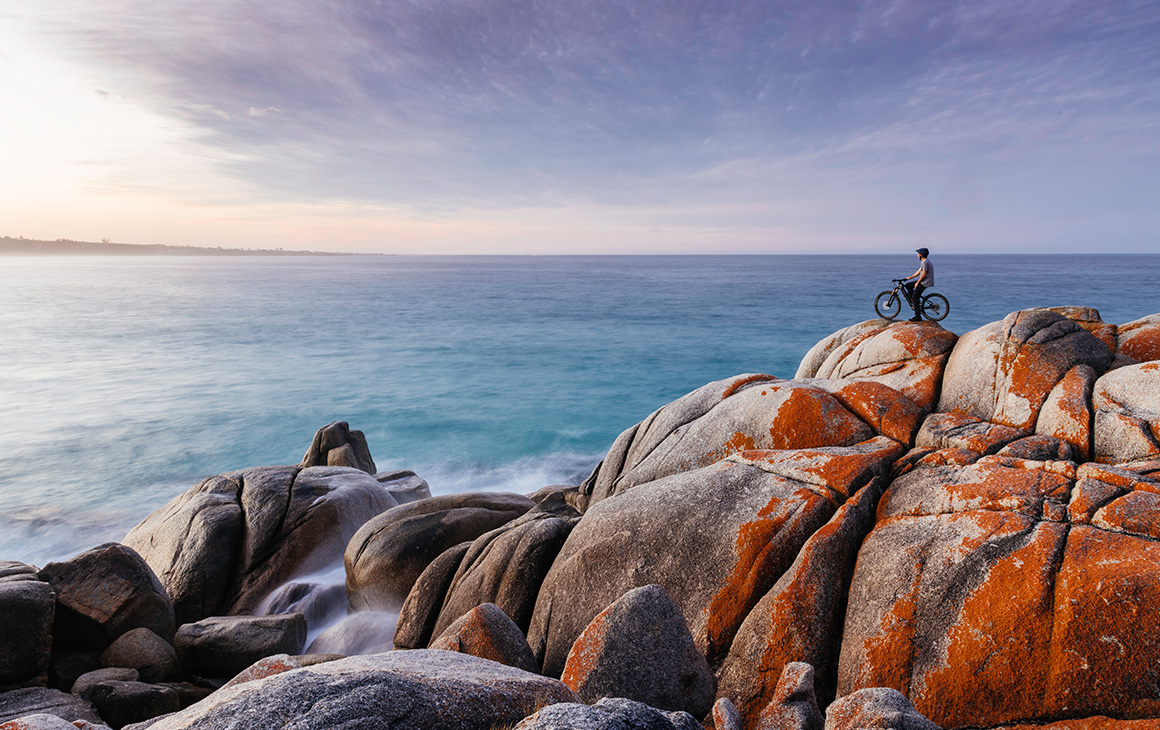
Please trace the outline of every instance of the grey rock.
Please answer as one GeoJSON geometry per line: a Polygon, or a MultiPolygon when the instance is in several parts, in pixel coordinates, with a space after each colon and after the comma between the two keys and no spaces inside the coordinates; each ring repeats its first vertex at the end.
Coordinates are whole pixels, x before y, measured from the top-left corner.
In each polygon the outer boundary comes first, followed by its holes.
{"type": "Polygon", "coordinates": [[[494,604],[485,603],[469,611],[452,623],[428,648],[460,652],[501,663],[531,672],[537,671],[534,658],[523,633],[508,615],[494,604]]]}
{"type": "Polygon", "coordinates": [[[180,709],[184,709],[208,697],[216,688],[190,682],[159,682],[157,685],[167,687],[172,690],[177,694],[179,701],[180,709]]]}
{"type": "Polygon", "coordinates": [[[392,640],[396,627],[397,615],[389,612],[365,611],[349,615],[336,624],[326,629],[313,640],[307,649],[308,654],[331,654],[354,655],[383,652],[394,648],[392,640]]]}
{"type": "Polygon", "coordinates": [[[90,652],[54,652],[50,661],[49,674],[49,686],[66,691],[70,690],[76,680],[81,676],[89,672],[102,668],[100,663],[99,654],[90,652]]]}
{"type": "Polygon", "coordinates": [[[792,662],[785,665],[770,703],[763,709],[757,719],[754,730],[823,730],[825,720],[818,706],[814,686],[814,669],[810,664],[802,662],[792,662]]]}
{"type": "Polygon", "coordinates": [[[104,723],[95,707],[89,702],[71,694],[54,689],[33,687],[13,690],[0,694],[0,723],[33,714],[50,714],[68,721],[83,720],[97,724],[104,723]]]}
{"type": "Polygon", "coordinates": [[[377,471],[364,435],[361,431],[350,429],[346,421],[336,421],[318,430],[300,465],[304,468],[316,466],[331,466],[355,468],[373,476],[377,471]]]}
{"type": "Polygon", "coordinates": [[[459,564],[473,543],[467,541],[447,549],[428,565],[415,582],[402,605],[393,642],[397,648],[408,649],[426,648],[433,637],[433,632],[449,587],[457,572],[459,564]]]}
{"type": "Polygon", "coordinates": [[[275,616],[245,616],[211,617],[198,622],[183,625],[177,632],[175,646],[180,664],[188,671],[199,676],[214,677],[232,677],[263,657],[282,653],[294,655],[301,652],[306,638],[306,622],[300,614],[286,614],[275,616]]]}
{"type": "Polygon", "coordinates": [[[687,712],[664,712],[635,701],[622,698],[605,698],[592,705],[569,703],[554,704],[544,708],[520,722],[513,730],[703,730],[702,726],[687,712]]]}
{"type": "Polygon", "coordinates": [[[836,674],[848,593],[860,547],[875,523],[875,512],[881,492],[880,482],[875,480],[848,499],[823,528],[813,534],[798,553],[793,564],[745,618],[718,673],[718,692],[734,700],[748,727],[784,690],[788,667],[809,668],[809,695],[814,695],[814,667],[820,667],[822,678],[821,694],[827,701],[835,696],[836,674]]]}
{"type": "Polygon", "coordinates": [[[57,595],[57,608],[53,632],[54,644],[58,649],[101,651],[128,630],[145,627],[168,641],[172,639],[175,625],[173,607],[163,586],[142,556],[130,547],[116,543],[106,543],[63,562],[47,564],[40,572],[40,577],[52,585],[57,595]]]}
{"type": "Polygon", "coordinates": [[[529,714],[538,705],[577,701],[574,695],[557,681],[492,662],[453,652],[414,650],[353,657],[310,666],[219,690],[201,703],[153,723],[152,730],[224,730],[238,727],[238,718],[246,717],[246,727],[274,730],[291,727],[300,730],[318,730],[390,727],[405,723],[407,727],[452,730],[487,730],[505,723],[515,723],[529,714]]]}
{"type": "Polygon", "coordinates": [[[461,561],[449,587],[433,630],[434,635],[442,634],[448,626],[475,607],[485,603],[493,603],[514,622],[521,632],[526,632],[531,619],[540,585],[580,515],[557,496],[538,503],[530,512],[475,539],[461,561]]]}
{"type": "Polygon", "coordinates": [[[939,726],[919,713],[902,693],[890,688],[877,687],[862,689],[837,700],[826,709],[825,730],[861,730],[866,729],[895,730],[939,730],[939,726]]]}
{"type": "Polygon", "coordinates": [[[401,505],[429,498],[432,496],[428,483],[410,470],[398,470],[389,472],[381,472],[374,475],[376,480],[380,482],[387,490],[390,495],[401,505]]]}
{"type": "Polygon", "coordinates": [[[1,561],[0,566],[0,687],[26,682],[43,681],[49,666],[52,640],[52,629],[55,612],[55,593],[49,584],[39,579],[35,567],[12,561],[1,561]]]}
{"type": "Polygon", "coordinates": [[[1030,460],[1045,461],[1052,460],[1073,461],[1077,458],[1070,443],[1055,437],[1044,435],[1036,435],[1019,439],[1008,444],[996,453],[1000,456],[1007,456],[1030,460]]]}
{"type": "Polygon", "coordinates": [[[299,613],[303,615],[310,629],[327,625],[345,613],[348,604],[344,583],[327,584],[310,582],[291,582],[274,591],[265,603],[264,615],[274,615],[292,613],[299,613]]]}
{"type": "Polygon", "coordinates": [[[660,585],[648,585],[629,591],[595,618],[573,644],[561,678],[583,701],[590,703],[605,697],[628,698],[660,709],[686,711],[701,718],[711,711],[715,695],[716,681],[706,659],[696,647],[680,610],[660,585]]]}
{"type": "Polygon", "coordinates": [[[938,410],[942,412],[958,411],[988,421],[1026,430],[1034,430],[1040,410],[1051,391],[1074,366],[1082,364],[1090,366],[1098,373],[1104,372],[1113,360],[1108,346],[1071,319],[1046,309],[1031,309],[1010,314],[1000,322],[994,322],[961,336],[946,364],[938,410]]]}
{"type": "Polygon", "coordinates": [[[1009,443],[1030,436],[1027,431],[985,421],[970,415],[958,413],[934,413],[925,419],[915,440],[915,447],[929,449],[965,449],[984,454],[993,454],[1009,443]]]}
{"type": "Polygon", "coordinates": [[[81,696],[95,705],[103,719],[115,730],[130,724],[178,711],[180,707],[180,699],[178,693],[171,688],[166,686],[130,681],[104,680],[88,685],[81,696]]]}
{"type": "Polygon", "coordinates": [[[109,730],[107,726],[102,724],[98,725],[85,721],[81,721],[77,724],[67,721],[55,715],[40,713],[29,715],[10,721],[11,725],[7,724],[4,725],[5,730],[79,730],[109,730]]]}
{"type": "Polygon", "coordinates": [[[395,507],[366,522],[350,540],[344,555],[349,601],[354,610],[398,610],[417,579],[429,563],[450,547],[474,538],[520,516],[536,505],[521,494],[479,492],[439,496],[395,507]]]}
{"type": "Polygon", "coordinates": [[[71,693],[80,697],[85,697],[91,688],[97,684],[110,681],[131,682],[136,682],[141,679],[137,669],[116,667],[110,667],[91,671],[79,676],[73,685],[71,693]]]}
{"type": "Polygon", "coordinates": [[[353,468],[320,466],[306,468],[279,466],[248,469],[208,478],[145,519],[126,536],[125,543],[138,551],[156,572],[172,599],[178,623],[188,623],[208,616],[255,612],[273,591],[294,578],[330,568],[341,557],[349,540],[366,521],[397,503],[373,476],[353,468]]]}
{"type": "Polygon", "coordinates": [[[1108,464],[1160,458],[1160,362],[1146,362],[1141,364],[1119,368],[1104,375],[1095,382],[1092,395],[1094,414],[1094,459],[1108,464]]]}
{"type": "Polygon", "coordinates": [[[714,703],[712,711],[713,726],[714,730],[743,730],[741,715],[736,706],[726,697],[721,697],[714,703]]]}
{"type": "Polygon", "coordinates": [[[589,506],[642,484],[685,471],[708,466],[726,456],[748,449],[787,449],[852,445],[873,437],[875,432],[830,393],[805,383],[786,381],[763,374],[745,374],[705,385],[658,410],[620,435],[596,470],[581,484],[580,491],[589,497],[589,506]]]}
{"type": "Polygon", "coordinates": [[[699,650],[715,663],[728,648],[744,617],[792,563],[807,538],[833,515],[836,505],[877,476],[882,477],[905,448],[896,442],[879,437],[858,446],[767,452],[752,460],[736,454],[712,466],[667,477],[593,504],[573,529],[541,586],[528,634],[529,643],[545,674],[558,677],[573,643],[593,618],[626,592],[641,585],[660,584],[682,610],[699,650]]]}
{"type": "Polygon", "coordinates": [[[108,667],[124,667],[136,669],[140,674],[141,682],[150,683],[178,680],[181,673],[174,647],[149,629],[139,628],[128,631],[111,644],[101,655],[101,663],[108,667]]]}

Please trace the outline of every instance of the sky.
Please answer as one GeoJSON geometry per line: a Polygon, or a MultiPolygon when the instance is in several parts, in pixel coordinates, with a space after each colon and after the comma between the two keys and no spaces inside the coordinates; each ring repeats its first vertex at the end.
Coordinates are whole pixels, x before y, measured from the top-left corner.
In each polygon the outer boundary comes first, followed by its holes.
{"type": "Polygon", "coordinates": [[[1160,1],[978,0],[566,0],[170,0],[0,0],[0,235],[183,245],[395,253],[893,253],[927,245],[933,252],[1160,252],[1160,1]]]}

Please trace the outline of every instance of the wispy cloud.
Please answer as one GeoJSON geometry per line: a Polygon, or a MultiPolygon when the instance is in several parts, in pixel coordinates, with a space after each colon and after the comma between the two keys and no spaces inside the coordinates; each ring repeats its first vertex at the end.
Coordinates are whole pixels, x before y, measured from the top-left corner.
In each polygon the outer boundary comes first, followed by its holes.
{"type": "Polygon", "coordinates": [[[423,212],[581,205],[680,205],[692,200],[760,199],[771,194],[812,201],[838,185],[847,195],[859,185],[935,169],[963,170],[1060,155],[1083,155],[1110,160],[1157,154],[1160,105],[1160,5],[1140,0],[1114,3],[1047,0],[932,3],[921,0],[823,0],[773,3],[762,0],[681,0],[473,1],[204,0],[197,3],[60,0],[38,18],[38,26],[63,52],[104,71],[103,88],[135,97],[192,131],[188,143],[210,153],[219,173],[242,184],[257,201],[342,202],[423,212]]]}

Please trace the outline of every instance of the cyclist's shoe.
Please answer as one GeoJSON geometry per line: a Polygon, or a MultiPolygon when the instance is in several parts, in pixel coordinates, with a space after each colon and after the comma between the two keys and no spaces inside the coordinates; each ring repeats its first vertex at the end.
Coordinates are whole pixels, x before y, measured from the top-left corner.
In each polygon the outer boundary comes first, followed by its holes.
{"type": "Polygon", "coordinates": [[[914,322],[921,322],[922,320],[923,319],[919,316],[915,316],[911,318],[907,321],[914,322]]]}

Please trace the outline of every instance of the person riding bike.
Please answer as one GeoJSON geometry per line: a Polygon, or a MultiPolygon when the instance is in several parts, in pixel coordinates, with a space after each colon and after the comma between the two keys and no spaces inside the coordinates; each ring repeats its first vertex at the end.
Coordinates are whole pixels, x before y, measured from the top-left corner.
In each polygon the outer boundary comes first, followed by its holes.
{"type": "Polygon", "coordinates": [[[934,284],[934,268],[932,262],[928,259],[929,253],[928,248],[918,248],[916,252],[920,262],[919,269],[913,274],[904,280],[904,285],[911,301],[914,315],[909,321],[916,322],[922,321],[920,309],[922,293],[934,284]],[[917,279],[916,283],[911,283],[911,279],[917,279]]]}

